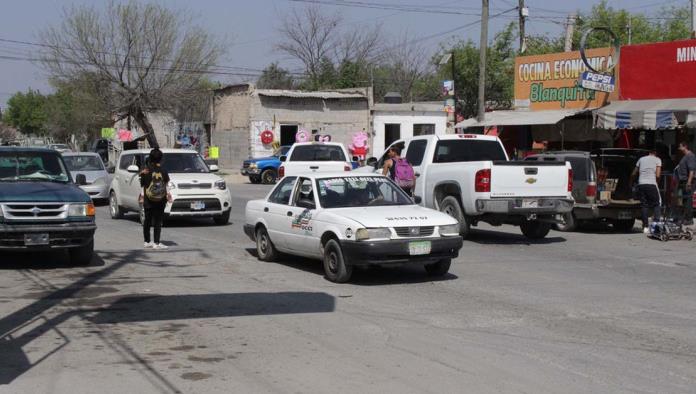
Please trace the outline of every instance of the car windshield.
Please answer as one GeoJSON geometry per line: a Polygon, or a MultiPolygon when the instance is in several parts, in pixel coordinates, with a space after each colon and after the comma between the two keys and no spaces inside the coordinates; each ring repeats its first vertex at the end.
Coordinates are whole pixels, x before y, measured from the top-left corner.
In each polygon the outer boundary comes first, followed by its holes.
{"type": "Polygon", "coordinates": [[[0,152],[0,181],[36,181],[69,182],[70,177],[66,168],[58,153],[52,152],[0,152]]]}
{"type": "Polygon", "coordinates": [[[199,155],[195,153],[166,153],[163,155],[162,166],[168,173],[209,173],[209,168],[199,155]]]}
{"type": "Polygon", "coordinates": [[[335,178],[327,178],[317,179],[317,188],[319,192],[320,205],[324,208],[363,207],[372,206],[413,205],[413,201],[395,184],[386,177],[339,177],[335,178]]]}
{"type": "Polygon", "coordinates": [[[310,145],[304,145],[296,146],[290,158],[290,161],[338,161],[345,162],[346,158],[342,148],[336,145],[330,145],[312,144],[310,145]]]}
{"type": "Polygon", "coordinates": [[[99,171],[104,170],[103,162],[101,160],[98,156],[86,155],[78,155],[74,156],[64,156],[63,158],[66,165],[71,172],[78,171],[99,171]]]}

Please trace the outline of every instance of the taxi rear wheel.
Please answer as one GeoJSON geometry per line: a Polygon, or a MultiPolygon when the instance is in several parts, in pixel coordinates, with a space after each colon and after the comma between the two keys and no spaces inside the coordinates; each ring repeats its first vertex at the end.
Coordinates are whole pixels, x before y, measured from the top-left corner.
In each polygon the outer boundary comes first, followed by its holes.
{"type": "Polygon", "coordinates": [[[269,236],[267,231],[264,227],[260,227],[256,233],[256,241],[258,258],[263,261],[271,262],[276,260],[278,254],[269,236]]]}
{"type": "Polygon", "coordinates": [[[451,259],[444,259],[435,263],[424,265],[425,269],[429,276],[443,276],[447,274],[451,265],[451,259]]]}
{"type": "Polygon", "coordinates": [[[352,275],[353,267],[346,264],[340,244],[334,239],[329,239],[324,246],[324,255],[323,264],[326,278],[332,282],[341,283],[347,282],[352,275]]]}

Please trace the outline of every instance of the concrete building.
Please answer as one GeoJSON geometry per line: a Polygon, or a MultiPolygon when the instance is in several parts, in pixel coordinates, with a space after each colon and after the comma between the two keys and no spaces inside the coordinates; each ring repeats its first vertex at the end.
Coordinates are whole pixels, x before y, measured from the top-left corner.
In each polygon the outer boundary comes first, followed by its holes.
{"type": "Polygon", "coordinates": [[[240,84],[228,86],[215,90],[212,105],[212,140],[211,145],[220,147],[219,163],[225,168],[236,168],[247,157],[260,157],[272,153],[273,144],[264,144],[261,140],[261,133],[269,129],[273,134],[274,142],[284,145],[292,144],[298,131],[303,129],[314,135],[330,135],[333,141],[349,144],[355,132],[370,130],[370,109],[372,105],[372,88],[361,88],[311,92],[287,90],[258,89],[252,84],[240,84]]]}
{"type": "Polygon", "coordinates": [[[411,103],[387,103],[375,104],[372,111],[373,133],[370,156],[378,156],[394,141],[420,135],[436,134],[441,135],[446,133],[447,121],[447,114],[444,110],[442,102],[415,102],[411,103]]]}

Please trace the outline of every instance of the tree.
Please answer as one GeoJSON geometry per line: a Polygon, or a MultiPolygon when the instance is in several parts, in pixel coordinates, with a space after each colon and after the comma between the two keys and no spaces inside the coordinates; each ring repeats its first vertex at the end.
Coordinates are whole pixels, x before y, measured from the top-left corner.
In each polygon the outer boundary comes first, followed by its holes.
{"type": "Polygon", "coordinates": [[[46,132],[45,124],[47,119],[46,106],[46,96],[42,95],[38,90],[33,90],[29,89],[26,93],[18,92],[11,96],[7,103],[7,109],[3,117],[3,121],[16,128],[22,133],[26,135],[40,135],[46,132]]]}
{"type": "Polygon", "coordinates": [[[293,89],[295,85],[295,80],[289,71],[279,66],[278,62],[274,62],[266,67],[257,81],[257,87],[264,89],[293,89]]]}
{"type": "Polygon", "coordinates": [[[1,121],[0,122],[0,142],[12,141],[16,139],[17,137],[17,130],[7,125],[1,121]]]}
{"type": "Polygon", "coordinates": [[[414,40],[409,34],[403,34],[392,41],[389,47],[383,50],[384,54],[374,72],[375,96],[381,99],[388,91],[398,91],[405,100],[417,100],[439,98],[438,82],[432,85],[430,76],[434,71],[432,60],[423,44],[414,40]]]}
{"type": "Polygon", "coordinates": [[[184,13],[170,10],[159,3],[142,4],[133,0],[122,5],[110,1],[102,13],[92,6],[78,6],[68,9],[61,24],[48,28],[41,33],[41,40],[46,49],[41,60],[55,81],[72,81],[85,74],[95,75],[99,82],[100,92],[116,121],[131,116],[147,135],[150,146],[158,146],[152,126],[148,119],[148,112],[174,109],[180,104],[198,95],[201,81],[217,60],[222,51],[221,47],[211,35],[195,25],[184,13]]]}

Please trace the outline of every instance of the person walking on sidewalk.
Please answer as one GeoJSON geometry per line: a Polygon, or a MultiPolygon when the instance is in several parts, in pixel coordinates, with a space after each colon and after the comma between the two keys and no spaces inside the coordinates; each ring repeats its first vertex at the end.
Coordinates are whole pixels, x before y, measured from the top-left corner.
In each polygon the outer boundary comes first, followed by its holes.
{"type": "Polygon", "coordinates": [[[633,179],[638,174],[638,193],[641,204],[642,224],[643,232],[648,234],[649,230],[648,224],[649,216],[649,211],[653,209],[653,221],[659,221],[661,216],[661,201],[658,183],[661,174],[662,160],[656,156],[655,150],[651,150],[649,154],[639,159],[633,172],[633,179]]]}
{"type": "Polygon", "coordinates": [[[149,155],[146,167],[140,172],[140,183],[143,190],[140,196],[140,200],[143,206],[144,212],[143,234],[144,236],[144,248],[161,249],[168,249],[168,247],[160,242],[161,231],[166,203],[171,200],[171,194],[167,191],[167,186],[170,180],[169,174],[161,166],[163,154],[158,148],[154,148],[149,155]],[[151,242],[150,231],[152,227],[155,242],[151,242]]]}
{"type": "Polygon", "coordinates": [[[693,200],[694,186],[696,174],[696,157],[693,152],[689,149],[687,142],[680,142],[678,149],[683,155],[677,168],[677,174],[679,182],[678,189],[681,193],[682,210],[683,216],[681,219],[683,225],[693,225],[693,200]]]}

